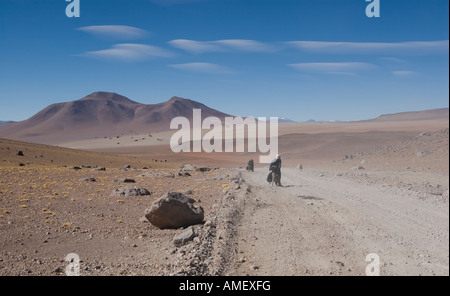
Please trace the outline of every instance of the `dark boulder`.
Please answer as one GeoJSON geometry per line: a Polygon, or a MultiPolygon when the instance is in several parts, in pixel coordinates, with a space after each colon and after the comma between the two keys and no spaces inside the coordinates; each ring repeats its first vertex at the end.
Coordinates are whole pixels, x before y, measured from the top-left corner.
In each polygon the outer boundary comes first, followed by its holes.
{"type": "Polygon", "coordinates": [[[161,229],[174,229],[202,223],[204,218],[204,212],[203,208],[194,206],[195,200],[180,193],[176,192],[168,193],[162,196],[151,205],[145,212],[145,217],[155,226],[161,229]]]}

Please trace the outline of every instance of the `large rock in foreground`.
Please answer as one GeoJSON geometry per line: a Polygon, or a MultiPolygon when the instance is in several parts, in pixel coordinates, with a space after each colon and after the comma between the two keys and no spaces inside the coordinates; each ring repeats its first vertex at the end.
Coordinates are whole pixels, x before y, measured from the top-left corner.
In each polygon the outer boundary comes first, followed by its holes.
{"type": "Polygon", "coordinates": [[[204,211],[202,207],[197,207],[192,204],[196,201],[195,200],[180,193],[167,193],[154,202],[145,212],[145,216],[152,224],[161,229],[174,229],[202,223],[204,218],[204,211]]]}

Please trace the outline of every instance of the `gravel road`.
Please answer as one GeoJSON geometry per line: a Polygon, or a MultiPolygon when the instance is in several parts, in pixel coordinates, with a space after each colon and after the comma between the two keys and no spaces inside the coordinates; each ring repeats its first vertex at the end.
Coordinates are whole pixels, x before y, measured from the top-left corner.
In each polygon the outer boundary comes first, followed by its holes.
{"type": "Polygon", "coordinates": [[[242,173],[243,178],[251,187],[251,192],[246,199],[242,217],[237,228],[236,249],[237,253],[228,274],[242,275],[366,275],[366,268],[373,273],[378,269],[366,267],[376,265],[375,261],[366,261],[367,254],[376,254],[380,262],[379,275],[449,275],[449,209],[448,196],[432,195],[393,186],[389,184],[371,181],[370,174],[365,174],[364,182],[349,175],[283,168],[282,187],[273,187],[266,182],[267,169],[261,169],[242,173]]]}

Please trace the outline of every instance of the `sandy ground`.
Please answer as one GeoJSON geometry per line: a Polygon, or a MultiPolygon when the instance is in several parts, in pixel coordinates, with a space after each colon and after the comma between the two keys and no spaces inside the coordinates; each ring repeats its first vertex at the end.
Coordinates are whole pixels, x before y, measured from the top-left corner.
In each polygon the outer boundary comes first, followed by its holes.
{"type": "MultiPolygon", "coordinates": [[[[320,164],[328,165],[333,161],[341,159],[346,155],[354,155],[358,153],[371,151],[405,141],[418,135],[423,132],[433,132],[448,128],[448,118],[440,119],[392,121],[371,121],[332,123],[279,123],[279,137],[278,154],[283,155],[284,163],[289,165],[306,164],[314,166],[320,164]]],[[[245,145],[245,152],[219,153],[174,153],[170,147],[170,141],[174,131],[158,131],[141,134],[136,133],[122,134],[112,137],[100,137],[61,143],[54,139],[55,143],[63,147],[131,156],[146,160],[150,160],[156,157],[178,163],[193,163],[223,167],[245,167],[249,159],[254,159],[257,166],[262,153],[250,153],[245,145]]],[[[247,127],[239,126],[235,131],[242,131],[247,127]]],[[[202,130],[202,135],[206,134],[209,130],[202,130]]]]}
{"type": "Polygon", "coordinates": [[[66,266],[65,256],[70,253],[79,254],[81,261],[81,275],[167,275],[175,272],[172,266],[177,260],[172,239],[183,231],[182,229],[168,230],[159,230],[143,218],[145,210],[159,197],[168,192],[182,192],[197,200],[196,205],[203,207],[209,217],[215,205],[222,196],[223,190],[229,188],[229,172],[221,170],[210,172],[192,172],[191,177],[165,177],[171,170],[152,170],[149,176],[137,177],[150,171],[132,170],[126,171],[108,167],[106,172],[93,172],[87,168],[74,173],[66,168],[46,170],[29,168],[20,170],[1,168],[0,230],[2,237],[0,244],[0,275],[64,275],[66,266]],[[146,188],[151,192],[151,196],[119,197],[111,195],[114,190],[126,186],[137,186],[146,188]],[[134,178],[137,182],[133,184],[114,183],[115,178],[134,178]],[[95,178],[98,182],[79,181],[87,176],[95,178]]]}
{"type": "Polygon", "coordinates": [[[280,143],[283,166],[282,188],[268,186],[266,181],[267,165],[258,163],[253,174],[242,169],[249,159],[259,156],[251,153],[209,154],[203,153],[175,154],[168,150],[167,136],[134,138],[140,135],[121,135],[120,139],[129,141],[130,146],[111,147],[109,137],[81,143],[78,147],[98,151],[92,152],[4,140],[0,140],[0,234],[0,275],[65,275],[66,254],[76,253],[81,257],[81,275],[365,275],[366,255],[376,253],[381,260],[380,275],[449,275],[449,164],[448,121],[403,123],[363,123],[337,126],[329,124],[303,125],[291,129],[282,129],[280,143]],[[161,230],[142,219],[145,210],[155,199],[170,191],[189,193],[206,212],[205,224],[193,226],[198,237],[186,246],[176,248],[171,240],[185,229],[161,230]],[[150,196],[119,198],[111,195],[113,190],[129,185],[112,181],[120,178],[132,178],[137,182],[131,185],[144,187],[151,192],[150,196]],[[177,174],[181,165],[186,163],[211,167],[207,172],[192,171],[191,176],[184,177],[177,174]],[[95,178],[96,182],[80,181],[84,178],[95,178]],[[105,171],[92,170],[98,166],[105,166],[105,171]],[[295,168],[302,163],[303,170],[295,168]],[[22,150],[24,156],[16,155],[22,150]]]}
{"type": "MultiPolygon", "coordinates": [[[[210,219],[226,191],[232,190],[230,180],[232,174],[229,170],[215,169],[206,172],[190,171],[190,176],[178,176],[179,164],[167,163],[161,160],[148,161],[130,157],[103,154],[4,140],[0,140],[1,161],[0,166],[0,276],[31,275],[65,275],[65,269],[69,263],[64,260],[69,253],[77,253],[81,261],[81,275],[166,275],[185,272],[182,268],[183,264],[191,265],[185,248],[178,253],[172,241],[175,236],[182,233],[182,229],[160,230],[143,219],[145,209],[166,192],[181,192],[195,199],[197,205],[204,208],[206,219],[210,219]],[[148,196],[124,197],[112,196],[113,190],[126,186],[137,186],[145,188],[152,193],[148,196]],[[135,183],[113,182],[125,178],[135,179],[135,183]],[[95,170],[93,166],[104,166],[105,170],[95,170]],[[94,178],[96,182],[82,181],[86,178],[94,178]],[[22,151],[25,156],[17,156],[18,151],[22,151]],[[18,166],[19,161],[25,166],[18,166]],[[73,169],[76,165],[81,169],[73,169]]],[[[198,234],[202,232],[203,227],[199,225],[198,234]]]]}

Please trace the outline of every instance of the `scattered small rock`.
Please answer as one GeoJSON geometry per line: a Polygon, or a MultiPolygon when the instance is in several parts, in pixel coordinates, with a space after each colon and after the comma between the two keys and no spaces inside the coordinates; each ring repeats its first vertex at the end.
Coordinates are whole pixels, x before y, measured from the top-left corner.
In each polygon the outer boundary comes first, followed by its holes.
{"type": "Polygon", "coordinates": [[[227,178],[229,176],[225,174],[220,174],[212,178],[212,180],[222,180],[227,178]]]}
{"type": "Polygon", "coordinates": [[[171,172],[167,172],[163,174],[163,177],[169,178],[173,178],[176,176],[171,172]]]}
{"type": "Polygon", "coordinates": [[[194,171],[196,168],[196,166],[191,164],[184,164],[180,169],[184,171],[194,171]]]}
{"type": "Polygon", "coordinates": [[[94,178],[82,178],[78,180],[81,182],[96,182],[96,179],[94,178]]]}
{"type": "Polygon", "coordinates": [[[204,223],[204,227],[208,228],[215,227],[215,224],[210,220],[209,220],[204,223]]]}
{"type": "Polygon", "coordinates": [[[193,229],[191,228],[188,229],[182,233],[174,237],[173,242],[176,247],[180,247],[186,245],[186,244],[194,239],[196,235],[193,229]]]}
{"type": "Polygon", "coordinates": [[[362,166],[354,166],[353,165],[352,170],[362,170],[365,168],[362,166]]]}
{"type": "Polygon", "coordinates": [[[417,157],[424,157],[430,154],[430,152],[426,151],[418,151],[416,154],[417,157]]]}
{"type": "Polygon", "coordinates": [[[94,171],[106,171],[106,168],[104,167],[97,167],[92,169],[94,171]]]}
{"type": "Polygon", "coordinates": [[[134,186],[136,187],[124,187],[117,189],[112,192],[112,196],[142,196],[151,195],[151,194],[147,189],[134,186]]]}
{"type": "Polygon", "coordinates": [[[143,217],[140,217],[138,221],[144,223],[148,223],[149,222],[145,216],[141,216],[143,217]]]}
{"type": "Polygon", "coordinates": [[[116,179],[112,181],[115,183],[135,183],[137,182],[133,179],[130,179],[127,178],[123,179],[116,179]]]}
{"type": "Polygon", "coordinates": [[[191,174],[185,171],[181,170],[178,171],[178,176],[187,177],[191,176],[191,174]]]}

